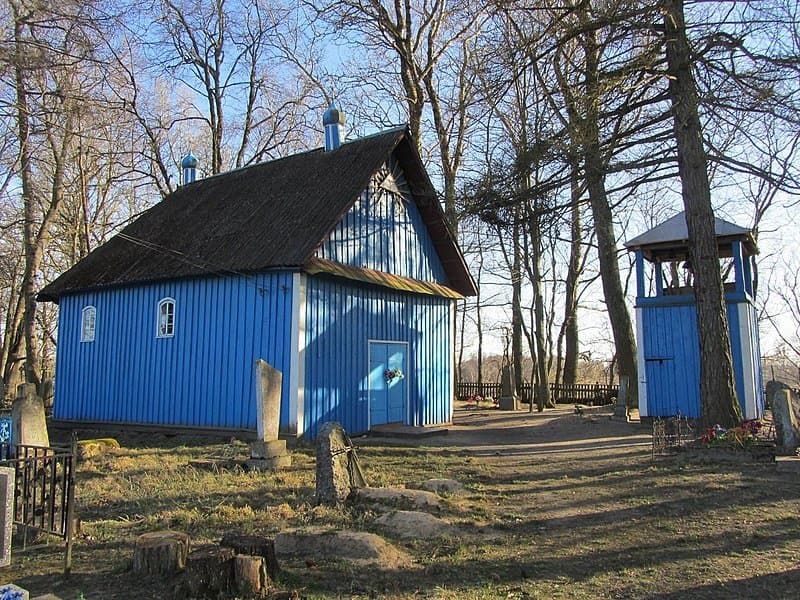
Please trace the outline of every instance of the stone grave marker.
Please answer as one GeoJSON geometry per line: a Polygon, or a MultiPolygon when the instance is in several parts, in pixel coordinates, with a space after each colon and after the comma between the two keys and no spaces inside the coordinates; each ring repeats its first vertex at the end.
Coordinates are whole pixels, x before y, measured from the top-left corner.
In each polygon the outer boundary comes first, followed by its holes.
{"type": "Polygon", "coordinates": [[[278,440],[279,434],[282,382],[282,373],[261,359],[257,359],[255,363],[258,440],[250,444],[250,458],[246,463],[249,468],[257,470],[268,470],[291,465],[291,458],[286,449],[286,440],[278,440]]]}
{"type": "Polygon", "coordinates": [[[316,502],[321,505],[336,506],[347,500],[353,489],[366,486],[353,449],[352,443],[341,425],[335,422],[327,422],[322,426],[317,437],[316,454],[316,502]]]}
{"type": "Polygon", "coordinates": [[[517,410],[519,407],[519,400],[514,388],[515,382],[515,374],[513,366],[510,364],[503,367],[501,382],[501,392],[499,400],[499,408],[502,410],[517,410]]]}
{"type": "Polygon", "coordinates": [[[17,395],[12,404],[12,437],[14,445],[28,445],[46,447],[50,446],[43,401],[38,396],[36,392],[36,386],[32,384],[23,384],[17,387],[17,395]]]}
{"type": "Polygon", "coordinates": [[[12,532],[14,517],[14,491],[15,471],[13,467],[0,467],[0,567],[5,567],[11,565],[11,546],[12,532]]]}
{"type": "Polygon", "coordinates": [[[629,377],[623,374],[620,378],[617,400],[612,418],[613,420],[629,421],[629,414],[627,405],[627,401],[629,382],[629,377]]]}
{"type": "Polygon", "coordinates": [[[795,415],[791,390],[787,389],[782,389],[775,392],[772,398],[772,412],[776,435],[776,439],[777,445],[781,452],[788,454],[794,454],[800,444],[800,431],[795,415]]]}

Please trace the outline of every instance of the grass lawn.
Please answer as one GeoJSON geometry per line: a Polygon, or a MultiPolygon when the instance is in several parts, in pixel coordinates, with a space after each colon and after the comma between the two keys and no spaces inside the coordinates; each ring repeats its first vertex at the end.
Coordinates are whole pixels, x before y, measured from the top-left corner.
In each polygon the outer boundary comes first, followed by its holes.
{"type": "MultiPolygon", "coordinates": [[[[561,409],[540,415],[517,414],[489,421],[471,414],[446,437],[419,441],[419,447],[366,441],[359,452],[371,486],[396,486],[433,477],[454,478],[466,485],[467,494],[448,498],[443,518],[455,525],[451,533],[435,540],[391,541],[414,557],[414,567],[400,571],[358,567],[342,562],[287,565],[278,582],[282,590],[296,589],[305,598],[800,598],[800,476],[776,472],[774,464],[702,464],[667,458],[652,460],[645,431],[633,424],[610,427],[603,415],[579,417],[561,409]]],[[[78,510],[83,522],[83,536],[75,542],[73,576],[63,579],[61,545],[14,555],[12,568],[0,571],[0,582],[13,581],[37,595],[52,591],[64,599],[165,598],[165,584],[140,578],[129,571],[134,539],[141,533],[166,528],[189,532],[193,544],[219,540],[227,532],[271,534],[308,525],[379,532],[373,524],[377,514],[361,506],[333,510],[314,506],[314,447],[296,447],[292,467],[275,473],[211,472],[187,466],[191,459],[247,453],[243,442],[211,443],[207,440],[122,435],[122,449],[80,464],[77,479],[78,510]]]]}

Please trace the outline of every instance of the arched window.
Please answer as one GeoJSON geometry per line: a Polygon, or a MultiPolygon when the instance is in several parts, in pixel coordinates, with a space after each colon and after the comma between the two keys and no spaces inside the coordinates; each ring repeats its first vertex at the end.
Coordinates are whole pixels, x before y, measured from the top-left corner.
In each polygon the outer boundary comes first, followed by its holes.
{"type": "Polygon", "coordinates": [[[96,318],[96,308],[93,306],[87,306],[82,309],[81,334],[81,342],[92,342],[95,340],[96,318]]]}
{"type": "Polygon", "coordinates": [[[157,331],[157,337],[161,338],[174,336],[175,308],[175,300],[171,298],[163,298],[158,304],[157,331]]]}

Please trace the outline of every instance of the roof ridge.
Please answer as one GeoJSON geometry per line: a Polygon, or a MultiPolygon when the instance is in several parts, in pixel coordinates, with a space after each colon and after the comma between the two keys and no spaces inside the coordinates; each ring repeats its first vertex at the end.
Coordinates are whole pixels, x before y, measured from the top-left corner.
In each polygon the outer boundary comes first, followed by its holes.
{"type": "MultiPolygon", "coordinates": [[[[319,152],[324,152],[324,146],[319,146],[314,148],[303,150],[295,153],[265,161],[261,161],[237,167],[201,178],[187,184],[182,185],[179,189],[185,188],[226,175],[242,172],[257,167],[268,165],[272,165],[281,161],[297,158],[319,152]]],[[[350,140],[346,140],[342,145],[348,145],[381,136],[393,134],[407,129],[407,124],[404,124],[363,136],[350,140]]]]}

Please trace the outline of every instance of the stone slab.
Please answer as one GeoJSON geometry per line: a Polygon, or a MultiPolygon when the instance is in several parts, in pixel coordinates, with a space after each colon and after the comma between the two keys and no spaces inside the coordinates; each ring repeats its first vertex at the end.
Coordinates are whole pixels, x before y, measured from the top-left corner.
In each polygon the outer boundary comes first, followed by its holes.
{"type": "Polygon", "coordinates": [[[800,457],[794,456],[781,456],[775,458],[776,464],[776,469],[778,472],[800,474],[800,457]]]}
{"type": "Polygon", "coordinates": [[[794,454],[800,443],[800,438],[798,424],[795,418],[792,395],[790,390],[786,389],[782,389],[775,392],[772,398],[772,413],[776,434],[776,441],[781,452],[788,454],[794,454]]]}
{"type": "Polygon", "coordinates": [[[0,600],[29,600],[30,596],[28,591],[20,587],[13,584],[0,584],[0,600]]]}
{"type": "Polygon", "coordinates": [[[287,452],[286,440],[276,440],[266,441],[261,440],[250,443],[250,459],[268,459],[285,455],[287,452]]]}
{"type": "Polygon", "coordinates": [[[0,567],[5,567],[11,565],[11,545],[14,516],[14,490],[15,470],[11,467],[0,467],[0,567]]]}
{"type": "Polygon", "coordinates": [[[49,437],[47,429],[44,405],[42,400],[37,396],[35,384],[23,384],[17,387],[17,395],[12,404],[12,436],[15,445],[27,445],[49,447],[49,437]]]}
{"type": "Polygon", "coordinates": [[[441,536],[449,529],[449,525],[444,521],[425,512],[396,510],[385,513],[377,518],[374,522],[377,526],[381,527],[390,532],[395,536],[404,539],[428,539],[441,536]]]}
{"type": "Polygon", "coordinates": [[[264,360],[258,358],[255,362],[257,417],[257,428],[259,440],[268,441],[277,440],[279,435],[282,377],[282,372],[274,368],[264,360]]]}

